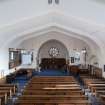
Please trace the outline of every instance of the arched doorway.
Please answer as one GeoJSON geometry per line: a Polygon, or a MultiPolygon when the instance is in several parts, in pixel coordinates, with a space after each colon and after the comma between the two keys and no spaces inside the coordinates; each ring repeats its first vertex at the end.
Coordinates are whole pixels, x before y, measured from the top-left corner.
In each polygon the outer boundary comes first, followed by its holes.
{"type": "Polygon", "coordinates": [[[38,64],[41,68],[42,69],[66,69],[66,67],[67,61],[69,57],[69,53],[65,45],[61,42],[57,40],[53,39],[51,40],[50,40],[41,45],[41,46],[38,52],[37,58],[37,62],[38,64]]]}

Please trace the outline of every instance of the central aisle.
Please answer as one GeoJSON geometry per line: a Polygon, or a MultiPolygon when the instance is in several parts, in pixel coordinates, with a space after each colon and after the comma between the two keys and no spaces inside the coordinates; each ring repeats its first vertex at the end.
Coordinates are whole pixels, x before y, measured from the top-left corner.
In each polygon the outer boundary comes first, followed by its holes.
{"type": "Polygon", "coordinates": [[[70,74],[66,71],[68,70],[59,70],[49,69],[45,69],[47,70],[41,70],[40,72],[36,72],[32,73],[35,75],[42,76],[69,76],[70,74]]]}

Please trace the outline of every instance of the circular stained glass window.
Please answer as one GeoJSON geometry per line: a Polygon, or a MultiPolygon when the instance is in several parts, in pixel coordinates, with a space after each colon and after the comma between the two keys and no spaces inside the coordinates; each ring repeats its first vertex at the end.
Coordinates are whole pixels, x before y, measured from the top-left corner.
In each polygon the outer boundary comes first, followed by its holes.
{"type": "Polygon", "coordinates": [[[52,57],[54,57],[58,56],[59,52],[58,48],[54,47],[51,47],[49,51],[49,55],[52,57]]]}

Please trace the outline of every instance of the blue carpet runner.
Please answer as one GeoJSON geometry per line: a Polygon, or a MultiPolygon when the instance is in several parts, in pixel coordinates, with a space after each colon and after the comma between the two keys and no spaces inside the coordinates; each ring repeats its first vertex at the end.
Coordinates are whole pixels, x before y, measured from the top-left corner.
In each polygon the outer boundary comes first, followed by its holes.
{"type": "Polygon", "coordinates": [[[39,76],[68,76],[70,74],[65,70],[56,70],[50,69],[52,70],[46,69],[48,70],[42,70],[39,72],[35,72],[32,74],[39,76]]]}

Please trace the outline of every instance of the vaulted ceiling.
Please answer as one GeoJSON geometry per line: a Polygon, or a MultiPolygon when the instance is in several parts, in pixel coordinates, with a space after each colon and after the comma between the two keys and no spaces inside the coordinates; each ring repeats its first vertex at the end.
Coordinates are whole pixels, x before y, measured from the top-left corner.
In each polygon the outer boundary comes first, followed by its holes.
{"type": "Polygon", "coordinates": [[[60,35],[66,35],[69,37],[71,37],[79,39],[89,45],[89,47],[93,50],[93,56],[96,55],[100,63],[102,68],[105,63],[105,58],[104,54],[105,50],[105,6],[105,0],[59,0],[60,2],[61,3],[57,4],[56,5],[55,0],[53,0],[52,4],[48,5],[48,0],[0,0],[0,56],[1,54],[0,58],[0,69],[8,69],[8,48],[11,47],[15,47],[17,46],[25,40],[27,40],[34,37],[35,38],[41,35],[43,35],[43,36],[47,34],[53,35],[53,33],[56,33],[60,35]]]}
{"type": "Polygon", "coordinates": [[[18,43],[28,38],[33,37],[40,35],[42,35],[48,32],[54,32],[52,31],[63,33],[70,36],[77,37],[87,42],[92,43],[96,46],[101,48],[102,50],[105,46],[105,37],[104,39],[105,30],[104,32],[105,26],[105,4],[104,0],[60,0],[60,4],[58,5],[54,3],[55,0],[53,0],[53,3],[54,4],[49,5],[47,0],[1,0],[0,3],[0,47],[2,48],[6,47],[11,46],[13,41],[17,40],[18,43]]]}

